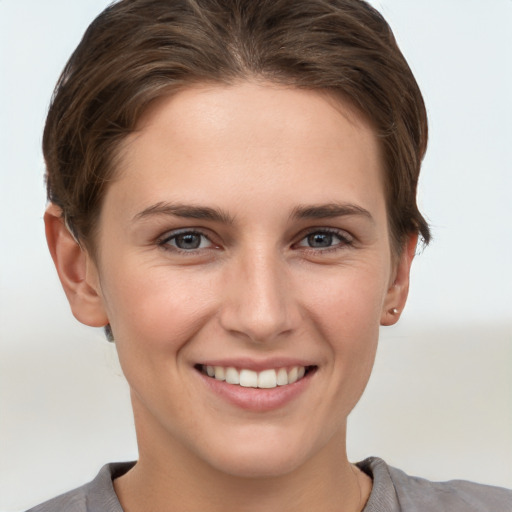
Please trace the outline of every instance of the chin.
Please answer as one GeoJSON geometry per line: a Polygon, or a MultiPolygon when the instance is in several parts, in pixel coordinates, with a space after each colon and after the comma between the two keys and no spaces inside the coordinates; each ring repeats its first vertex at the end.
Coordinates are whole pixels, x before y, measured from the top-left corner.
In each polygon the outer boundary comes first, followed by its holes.
{"type": "Polygon", "coordinates": [[[269,478],[274,478],[287,475],[299,468],[304,461],[302,457],[285,453],[269,453],[265,450],[257,450],[257,454],[250,450],[241,450],[228,456],[216,461],[215,468],[219,471],[226,474],[242,478],[260,479],[269,478]]]}
{"type": "Polygon", "coordinates": [[[218,449],[208,451],[205,458],[216,470],[229,475],[244,478],[273,478],[286,475],[295,471],[307,461],[315,451],[315,447],[301,436],[290,436],[290,432],[286,431],[280,435],[271,435],[267,432],[255,432],[250,438],[238,439],[234,436],[217,445],[218,449]]]}

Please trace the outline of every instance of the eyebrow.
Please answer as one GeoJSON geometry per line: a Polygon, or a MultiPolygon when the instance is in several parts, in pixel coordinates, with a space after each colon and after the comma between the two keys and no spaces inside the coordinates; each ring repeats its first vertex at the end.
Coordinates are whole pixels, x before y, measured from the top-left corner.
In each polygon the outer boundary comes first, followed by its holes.
{"type": "MultiPolygon", "coordinates": [[[[135,221],[154,216],[169,216],[192,219],[205,220],[231,225],[234,224],[234,218],[226,212],[220,209],[204,206],[200,206],[181,204],[176,204],[165,202],[160,202],[151,206],[136,214],[133,219],[135,221]]],[[[363,216],[374,222],[373,218],[369,211],[357,205],[352,204],[328,203],[317,205],[300,205],[294,208],[290,216],[291,219],[301,220],[314,219],[322,219],[346,216],[363,216]]]]}
{"type": "Polygon", "coordinates": [[[206,220],[218,222],[226,224],[233,224],[234,220],[232,216],[220,209],[210,207],[179,204],[175,204],[164,202],[160,202],[151,206],[136,214],[133,219],[135,221],[154,216],[169,216],[192,219],[206,220]]]}
{"type": "Polygon", "coordinates": [[[322,219],[346,216],[362,216],[367,218],[374,224],[374,219],[369,211],[357,205],[346,203],[327,203],[329,204],[311,205],[299,205],[291,212],[291,218],[298,219],[322,219]]]}

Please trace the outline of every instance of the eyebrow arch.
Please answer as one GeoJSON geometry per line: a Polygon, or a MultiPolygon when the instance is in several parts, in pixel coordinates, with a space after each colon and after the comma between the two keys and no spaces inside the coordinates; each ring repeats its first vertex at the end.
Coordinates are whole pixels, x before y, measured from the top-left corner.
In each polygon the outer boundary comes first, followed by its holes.
{"type": "Polygon", "coordinates": [[[135,221],[154,216],[169,216],[192,219],[205,220],[213,221],[225,224],[234,224],[234,218],[220,209],[210,207],[181,204],[176,204],[165,202],[159,202],[151,206],[136,214],[133,219],[135,221]]]}
{"type": "Polygon", "coordinates": [[[298,219],[321,219],[346,216],[362,216],[367,218],[374,224],[374,220],[369,211],[357,205],[341,203],[326,203],[328,204],[298,206],[291,212],[291,218],[298,219]]]}

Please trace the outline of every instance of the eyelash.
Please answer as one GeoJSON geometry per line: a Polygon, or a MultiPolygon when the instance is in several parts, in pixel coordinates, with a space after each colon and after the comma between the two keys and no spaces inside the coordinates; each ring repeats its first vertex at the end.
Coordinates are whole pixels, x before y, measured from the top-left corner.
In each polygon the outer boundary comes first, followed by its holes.
{"type": "Polygon", "coordinates": [[[310,230],[304,234],[298,243],[294,244],[295,247],[303,241],[314,235],[329,235],[338,238],[339,243],[323,248],[317,248],[306,246],[302,246],[307,251],[316,253],[320,252],[323,254],[337,251],[352,246],[354,242],[353,237],[345,231],[332,228],[316,228],[310,230]]]}
{"type": "MultiPolygon", "coordinates": [[[[354,241],[353,237],[346,232],[342,230],[331,228],[315,228],[303,233],[299,241],[293,244],[292,247],[302,247],[305,251],[323,254],[340,250],[344,248],[352,246],[354,241]],[[327,235],[338,238],[339,243],[325,247],[312,247],[299,244],[314,235],[327,235]]],[[[184,229],[176,232],[167,233],[157,240],[157,245],[165,250],[187,255],[193,255],[200,251],[207,249],[216,248],[209,236],[199,230],[191,229],[184,229]],[[189,235],[201,237],[200,246],[205,239],[212,245],[209,247],[201,247],[185,249],[170,244],[171,241],[175,241],[179,236],[191,236],[189,235]]]]}
{"type": "Polygon", "coordinates": [[[197,254],[197,250],[198,251],[206,249],[210,249],[212,247],[206,247],[208,248],[201,247],[189,249],[185,249],[178,247],[175,245],[170,245],[170,241],[175,241],[178,237],[190,235],[197,236],[201,237],[200,246],[206,238],[214,248],[215,246],[209,237],[201,231],[192,229],[182,229],[184,230],[176,231],[171,233],[167,233],[161,238],[157,241],[157,245],[163,249],[169,251],[177,252],[181,254],[190,255],[197,254]]]}

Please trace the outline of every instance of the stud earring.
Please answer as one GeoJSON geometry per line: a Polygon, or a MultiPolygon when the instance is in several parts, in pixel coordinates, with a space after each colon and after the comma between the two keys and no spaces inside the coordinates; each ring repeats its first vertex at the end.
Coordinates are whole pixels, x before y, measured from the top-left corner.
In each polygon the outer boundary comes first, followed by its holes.
{"type": "Polygon", "coordinates": [[[393,315],[397,315],[399,311],[397,308],[393,308],[389,310],[389,314],[390,313],[393,315]]]}

